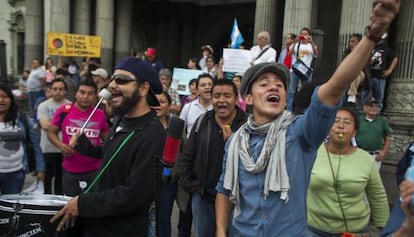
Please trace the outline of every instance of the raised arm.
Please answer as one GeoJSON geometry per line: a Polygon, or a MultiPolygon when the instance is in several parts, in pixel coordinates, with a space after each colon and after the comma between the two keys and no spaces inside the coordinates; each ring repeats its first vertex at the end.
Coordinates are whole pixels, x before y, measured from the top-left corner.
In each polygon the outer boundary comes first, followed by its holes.
{"type": "Polygon", "coordinates": [[[345,58],[331,77],[326,83],[322,85],[318,91],[318,95],[321,101],[330,106],[336,105],[344,92],[364,67],[371,54],[371,52],[377,42],[378,42],[382,35],[386,33],[392,21],[399,11],[400,5],[400,0],[376,0],[370,17],[371,23],[366,34],[353,51],[345,58]]]}

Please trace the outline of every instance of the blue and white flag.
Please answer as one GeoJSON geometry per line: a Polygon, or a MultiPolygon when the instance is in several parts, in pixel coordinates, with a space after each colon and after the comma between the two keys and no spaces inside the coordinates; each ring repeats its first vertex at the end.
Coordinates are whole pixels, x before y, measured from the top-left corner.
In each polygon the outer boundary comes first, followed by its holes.
{"type": "Polygon", "coordinates": [[[240,46],[244,41],[244,39],[239,30],[237,20],[235,17],[233,27],[231,34],[231,48],[240,48],[240,46]]]}

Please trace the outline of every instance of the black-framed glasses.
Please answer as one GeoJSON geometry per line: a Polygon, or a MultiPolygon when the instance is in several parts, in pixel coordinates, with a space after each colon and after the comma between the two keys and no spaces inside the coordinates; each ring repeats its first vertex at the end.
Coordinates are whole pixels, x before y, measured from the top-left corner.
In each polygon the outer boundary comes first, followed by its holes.
{"type": "Polygon", "coordinates": [[[121,74],[115,74],[111,76],[111,83],[114,79],[117,84],[126,84],[132,81],[136,81],[136,78],[132,76],[129,76],[121,74]]]}

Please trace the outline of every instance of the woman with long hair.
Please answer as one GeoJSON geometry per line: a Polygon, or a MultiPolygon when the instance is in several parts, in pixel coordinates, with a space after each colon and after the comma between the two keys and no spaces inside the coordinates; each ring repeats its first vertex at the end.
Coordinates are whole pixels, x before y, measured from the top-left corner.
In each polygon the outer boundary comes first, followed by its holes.
{"type": "Polygon", "coordinates": [[[15,99],[10,88],[6,85],[0,83],[0,192],[3,194],[16,194],[21,192],[24,184],[25,173],[29,172],[29,163],[35,163],[35,169],[37,172],[37,178],[44,181],[45,173],[45,165],[39,141],[33,128],[33,125],[28,116],[19,112],[15,99]],[[35,157],[32,159],[28,158],[35,157]]]}

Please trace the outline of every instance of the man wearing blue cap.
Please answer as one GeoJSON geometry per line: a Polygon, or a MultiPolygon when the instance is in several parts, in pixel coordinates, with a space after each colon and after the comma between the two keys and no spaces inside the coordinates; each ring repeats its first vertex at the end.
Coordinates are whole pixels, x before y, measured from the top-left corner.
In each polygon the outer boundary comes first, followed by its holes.
{"type": "MultiPolygon", "coordinates": [[[[138,58],[124,58],[116,66],[108,87],[112,94],[112,109],[115,116],[114,125],[102,147],[92,147],[85,136],[79,135],[75,150],[93,155],[103,154],[102,165],[95,179],[88,190],[70,200],[51,220],[53,222],[61,218],[57,228],[58,231],[62,230],[66,221],[70,221],[73,226],[78,215],[82,229],[81,236],[146,236],[149,224],[149,208],[154,199],[156,182],[154,164],[162,154],[165,137],[165,131],[150,106],[160,105],[154,94],[161,93],[162,87],[157,74],[150,64],[138,58]]],[[[76,139],[72,139],[73,145],[76,139]]]]}

